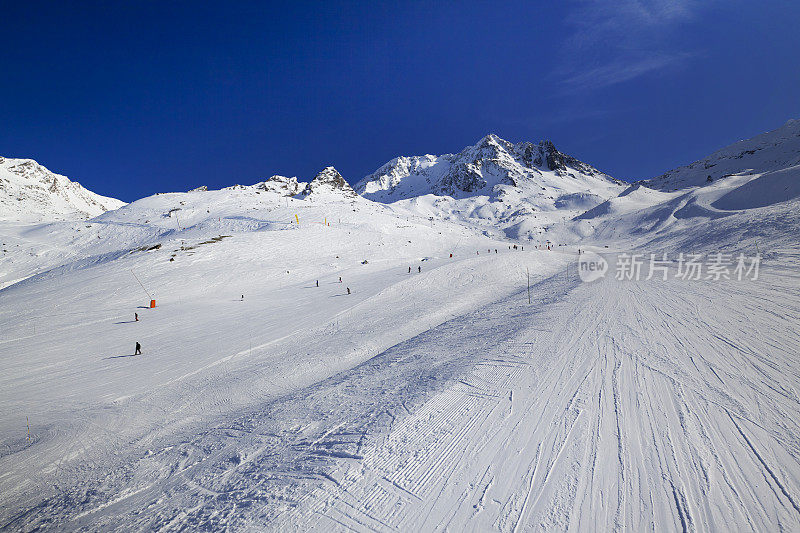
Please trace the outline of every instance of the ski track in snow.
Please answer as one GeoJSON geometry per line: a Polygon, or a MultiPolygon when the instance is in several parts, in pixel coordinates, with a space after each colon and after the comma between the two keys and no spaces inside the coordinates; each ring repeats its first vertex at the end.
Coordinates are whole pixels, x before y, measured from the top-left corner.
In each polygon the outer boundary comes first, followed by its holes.
{"type": "Polygon", "coordinates": [[[60,494],[3,521],[6,528],[23,529],[67,523],[77,529],[206,529],[262,527],[280,530],[355,530],[386,531],[443,530],[465,524],[468,529],[505,531],[618,529],[721,530],[791,530],[800,527],[800,399],[797,394],[800,305],[798,276],[764,269],[758,282],[617,281],[612,278],[586,285],[557,275],[536,284],[534,306],[520,293],[447,321],[394,346],[358,366],[177,443],[153,451],[98,478],[73,471],[72,484],[60,494]]]}
{"type": "MultiPolygon", "coordinates": [[[[792,530],[800,528],[800,429],[797,424],[800,401],[796,393],[799,334],[793,326],[800,317],[797,273],[789,279],[767,273],[758,282],[717,284],[700,282],[683,291],[682,282],[619,282],[612,279],[574,289],[560,302],[528,314],[526,326],[516,328],[473,367],[470,373],[395,425],[385,437],[375,439],[364,453],[363,465],[340,466],[336,484],[323,484],[281,520],[279,529],[408,531],[449,529],[461,523],[471,530],[527,531],[532,530],[792,530]],[[768,317],[777,306],[785,309],[781,318],[768,317]]],[[[525,306],[508,304],[508,314],[526,313],[525,306]]]]}

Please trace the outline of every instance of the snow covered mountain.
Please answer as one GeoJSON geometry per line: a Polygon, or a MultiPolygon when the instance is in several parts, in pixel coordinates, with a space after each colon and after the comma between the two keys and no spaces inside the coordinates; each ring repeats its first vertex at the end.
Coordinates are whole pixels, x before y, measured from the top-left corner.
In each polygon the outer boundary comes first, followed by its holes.
{"type": "Polygon", "coordinates": [[[430,194],[460,198],[479,195],[500,196],[509,187],[538,189],[543,191],[558,190],[571,180],[577,188],[590,189],[602,185],[604,189],[608,184],[618,185],[617,181],[591,166],[558,151],[551,141],[542,141],[537,144],[526,142],[513,144],[491,133],[474,145],[467,147],[457,154],[396,157],[356,184],[355,189],[359,194],[375,201],[390,202],[430,194]]]}
{"type": "Polygon", "coordinates": [[[647,187],[664,191],[670,191],[695,186],[704,186],[716,180],[737,174],[757,174],[789,168],[800,164],[800,118],[787,121],[781,128],[748,139],[739,141],[719,150],[704,158],[687,165],[669,171],[662,175],[643,182],[647,187]]]}
{"type": "MultiPolygon", "coordinates": [[[[274,175],[267,179],[249,186],[239,185],[239,184],[224,188],[221,190],[249,190],[276,193],[281,196],[306,198],[313,195],[313,199],[320,198],[331,200],[351,199],[359,196],[337,170],[332,166],[328,166],[317,174],[310,182],[301,182],[295,177],[289,177],[278,175],[274,175]]],[[[209,191],[207,187],[203,186],[189,192],[202,192],[209,191]]]]}
{"type": "Polygon", "coordinates": [[[98,195],[86,189],[79,184],[62,175],[54,173],[32,159],[16,159],[0,157],[0,220],[32,222],[81,218],[90,218],[125,205],[123,201],[98,195]]]}
{"type": "Polygon", "coordinates": [[[403,201],[411,208],[424,212],[434,218],[483,223],[492,228],[499,228],[510,238],[531,238],[544,232],[547,226],[585,211],[616,195],[624,189],[623,184],[593,167],[557,150],[551,141],[512,143],[491,134],[456,154],[396,157],[356,184],[355,190],[365,198],[384,203],[403,201]]]}
{"type": "Polygon", "coordinates": [[[309,197],[329,197],[332,195],[335,197],[355,198],[357,194],[354,190],[334,167],[328,166],[317,174],[311,182],[307,184],[302,192],[303,195],[309,197]]]}
{"type": "MultiPolygon", "coordinates": [[[[689,165],[679,167],[653,179],[637,182],[614,198],[602,203],[580,215],[560,229],[570,229],[576,236],[609,239],[634,236],[649,239],[671,235],[691,236],[693,247],[705,241],[720,242],[723,238],[717,232],[727,232],[726,238],[742,243],[766,239],[766,233],[787,224],[776,212],[791,211],[800,197],[800,120],[791,120],[778,129],[731,145],[689,165]],[[722,219],[740,220],[733,215],[747,213],[756,219],[771,219],[770,224],[733,224],[722,219]],[[694,231],[700,224],[708,224],[708,232],[699,239],[694,231]]],[[[558,236],[566,239],[566,231],[558,236]]]]}
{"type": "Polygon", "coordinates": [[[304,185],[299,182],[296,177],[287,177],[278,175],[274,175],[267,180],[253,185],[258,190],[278,193],[282,196],[293,196],[301,192],[304,187],[304,185]]]}

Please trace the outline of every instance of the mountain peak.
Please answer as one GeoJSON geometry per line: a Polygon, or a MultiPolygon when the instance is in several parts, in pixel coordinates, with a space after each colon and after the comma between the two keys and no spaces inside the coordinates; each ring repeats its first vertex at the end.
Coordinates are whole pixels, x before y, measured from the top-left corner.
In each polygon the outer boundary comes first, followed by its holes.
{"type": "Polygon", "coordinates": [[[91,218],[109,210],[121,207],[125,203],[118,200],[97,195],[62,175],[52,172],[34,160],[0,157],[0,213],[4,219],[17,220],[36,220],[41,221],[72,218],[91,218]]]}
{"type": "MultiPolygon", "coordinates": [[[[474,145],[466,147],[460,153],[437,156],[416,156],[395,158],[356,184],[356,190],[367,198],[388,202],[429,194],[452,196],[456,198],[479,195],[494,197],[508,187],[541,191],[549,185],[565,188],[557,183],[565,179],[579,179],[590,178],[586,185],[587,190],[599,184],[602,189],[607,183],[620,184],[593,167],[559,151],[549,139],[537,143],[525,142],[514,144],[491,133],[482,138],[474,145]],[[553,179],[542,179],[546,173],[551,174],[553,179]]],[[[575,184],[570,184],[568,188],[573,190],[575,184]]]]}
{"type": "Polygon", "coordinates": [[[335,180],[340,178],[343,179],[340,173],[336,170],[334,166],[327,166],[322,170],[315,176],[314,180],[320,179],[324,180],[331,179],[335,180]]]}
{"type": "Polygon", "coordinates": [[[502,139],[497,135],[493,133],[489,133],[482,138],[475,146],[500,146],[501,143],[508,144],[508,142],[502,139]]]}
{"type": "Polygon", "coordinates": [[[354,197],[358,195],[338,171],[332,166],[327,166],[317,174],[307,186],[303,192],[307,196],[311,194],[328,193],[336,193],[343,194],[348,197],[354,197]]]}

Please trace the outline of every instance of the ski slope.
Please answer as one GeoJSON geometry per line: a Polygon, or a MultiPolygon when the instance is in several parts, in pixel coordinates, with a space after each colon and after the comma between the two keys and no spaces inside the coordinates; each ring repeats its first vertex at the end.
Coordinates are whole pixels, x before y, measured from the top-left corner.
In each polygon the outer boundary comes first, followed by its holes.
{"type": "Polygon", "coordinates": [[[154,195],[85,221],[1,222],[0,303],[0,530],[27,530],[526,531],[645,530],[689,531],[800,530],[800,215],[796,167],[725,176],[706,185],[674,191],[636,185],[571,219],[551,223],[535,240],[511,241],[500,227],[442,207],[429,195],[384,206],[328,186],[296,198],[265,186],[154,195]],[[581,283],[576,270],[578,248],[614,256],[619,253],[761,253],[758,280],[616,280],[613,271],[594,283],[581,283]],[[144,353],[133,356],[137,340],[144,353]]]}
{"type": "MultiPolygon", "coordinates": [[[[489,314],[496,320],[502,315],[524,316],[488,333],[500,336],[491,351],[482,354],[483,346],[460,347],[475,360],[468,374],[391,427],[386,436],[361,451],[364,463],[342,466],[327,483],[290,512],[284,523],[299,529],[405,531],[462,528],[490,531],[565,530],[793,530],[800,527],[800,486],[798,365],[800,281],[796,268],[789,272],[774,268],[757,283],[721,287],[702,282],[687,292],[673,282],[619,282],[612,278],[589,285],[563,284],[553,280],[536,289],[567,293],[558,303],[533,310],[517,297],[489,314]]],[[[337,429],[336,435],[351,434],[347,425],[337,429]]],[[[427,350],[427,342],[411,349],[427,350]]]]}
{"type": "MultiPolygon", "coordinates": [[[[379,292],[338,317],[338,331],[319,343],[312,340],[331,324],[285,342],[287,352],[267,348],[260,337],[243,353],[219,349],[230,357],[189,376],[184,371],[176,381],[161,352],[133,358],[97,362],[73,373],[118,377],[109,389],[130,393],[132,377],[141,376],[148,387],[131,398],[115,397],[99,416],[73,407],[69,417],[82,414],[88,426],[73,435],[43,435],[34,428],[38,446],[14,454],[18,467],[4,466],[4,485],[31,474],[24,460],[40,462],[51,438],[51,472],[65,489],[4,523],[16,529],[68,523],[69,527],[158,529],[178,527],[404,531],[461,528],[507,531],[604,528],[690,530],[789,530],[800,527],[800,448],[797,348],[800,307],[797,251],[782,251],[764,267],[759,281],[702,282],[670,281],[619,282],[612,278],[584,285],[566,271],[536,277],[533,306],[519,287],[507,294],[469,294],[472,303],[409,329],[343,364],[340,358],[359,343],[337,348],[339,341],[362,337],[379,329],[369,318],[371,306],[410,294],[408,283],[421,284],[427,297],[415,301],[413,313],[426,314],[418,305],[434,294],[454,289],[441,282],[481,272],[491,280],[493,272],[571,259],[570,252],[506,252],[442,264],[412,280],[392,272],[375,278],[400,277],[393,290],[379,292]],[[226,397],[243,385],[246,401],[226,397]],[[303,349],[315,355],[314,362],[301,356],[303,349]]],[[[88,386],[72,378],[76,394],[86,403],[88,386]]],[[[19,404],[29,406],[37,400],[24,397],[19,404]]]]}
{"type": "MultiPolygon", "coordinates": [[[[139,459],[177,447],[188,436],[204,432],[210,420],[223,420],[290,394],[302,394],[308,387],[360,364],[392,346],[517,288],[526,267],[539,277],[556,268],[560,261],[525,261],[523,255],[462,226],[442,224],[370,202],[350,201],[302,202],[247,190],[156,195],[79,226],[54,225],[36,226],[28,232],[12,231],[34,249],[43,240],[60,253],[47,259],[56,266],[1,289],[0,365],[2,524],[24,528],[37,524],[63,524],[83,513],[69,496],[64,505],[56,504],[66,490],[93,493],[119,468],[124,479],[139,459]],[[181,206],[182,219],[166,216],[175,204],[181,206]],[[140,341],[144,354],[133,358],[133,344],[140,341]],[[145,308],[152,296],[159,303],[155,309],[145,308]],[[97,234],[115,236],[97,240],[97,234]]],[[[167,474],[175,465],[163,465],[156,477],[167,474]]],[[[112,490],[128,491],[114,481],[112,490]]]]}

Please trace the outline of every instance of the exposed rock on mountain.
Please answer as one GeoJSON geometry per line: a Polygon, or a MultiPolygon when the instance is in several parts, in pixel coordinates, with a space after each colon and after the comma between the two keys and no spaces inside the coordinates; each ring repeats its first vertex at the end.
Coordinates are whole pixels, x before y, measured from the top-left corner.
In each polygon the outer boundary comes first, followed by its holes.
{"type": "Polygon", "coordinates": [[[296,177],[288,177],[277,175],[273,175],[265,181],[258,183],[253,186],[258,190],[264,191],[275,192],[283,196],[293,196],[299,193],[303,188],[305,184],[299,183],[296,177]]]}
{"type": "Polygon", "coordinates": [[[354,190],[334,167],[328,166],[317,174],[311,182],[307,184],[303,192],[304,196],[317,195],[328,195],[333,194],[338,195],[342,195],[346,197],[354,198],[358,195],[354,190]]]}
{"type": "MultiPolygon", "coordinates": [[[[501,185],[522,189],[559,191],[564,188],[564,178],[575,180],[574,184],[586,190],[620,183],[591,166],[558,151],[550,140],[537,143],[523,142],[513,144],[490,133],[475,145],[467,147],[458,154],[430,155],[395,158],[358,183],[354,189],[366,198],[383,202],[389,202],[427,194],[431,194],[461,198],[478,195],[494,196],[502,193],[501,185]]],[[[570,190],[576,187],[567,185],[570,190]]]]}
{"type": "Polygon", "coordinates": [[[414,209],[423,211],[433,218],[479,220],[500,229],[512,238],[532,238],[543,233],[549,225],[587,210],[622,191],[624,184],[593,167],[557,150],[551,141],[510,143],[494,135],[488,135],[472,146],[468,146],[457,154],[430,155],[395,158],[358,183],[354,189],[367,199],[386,203],[402,201],[414,209]]]}

